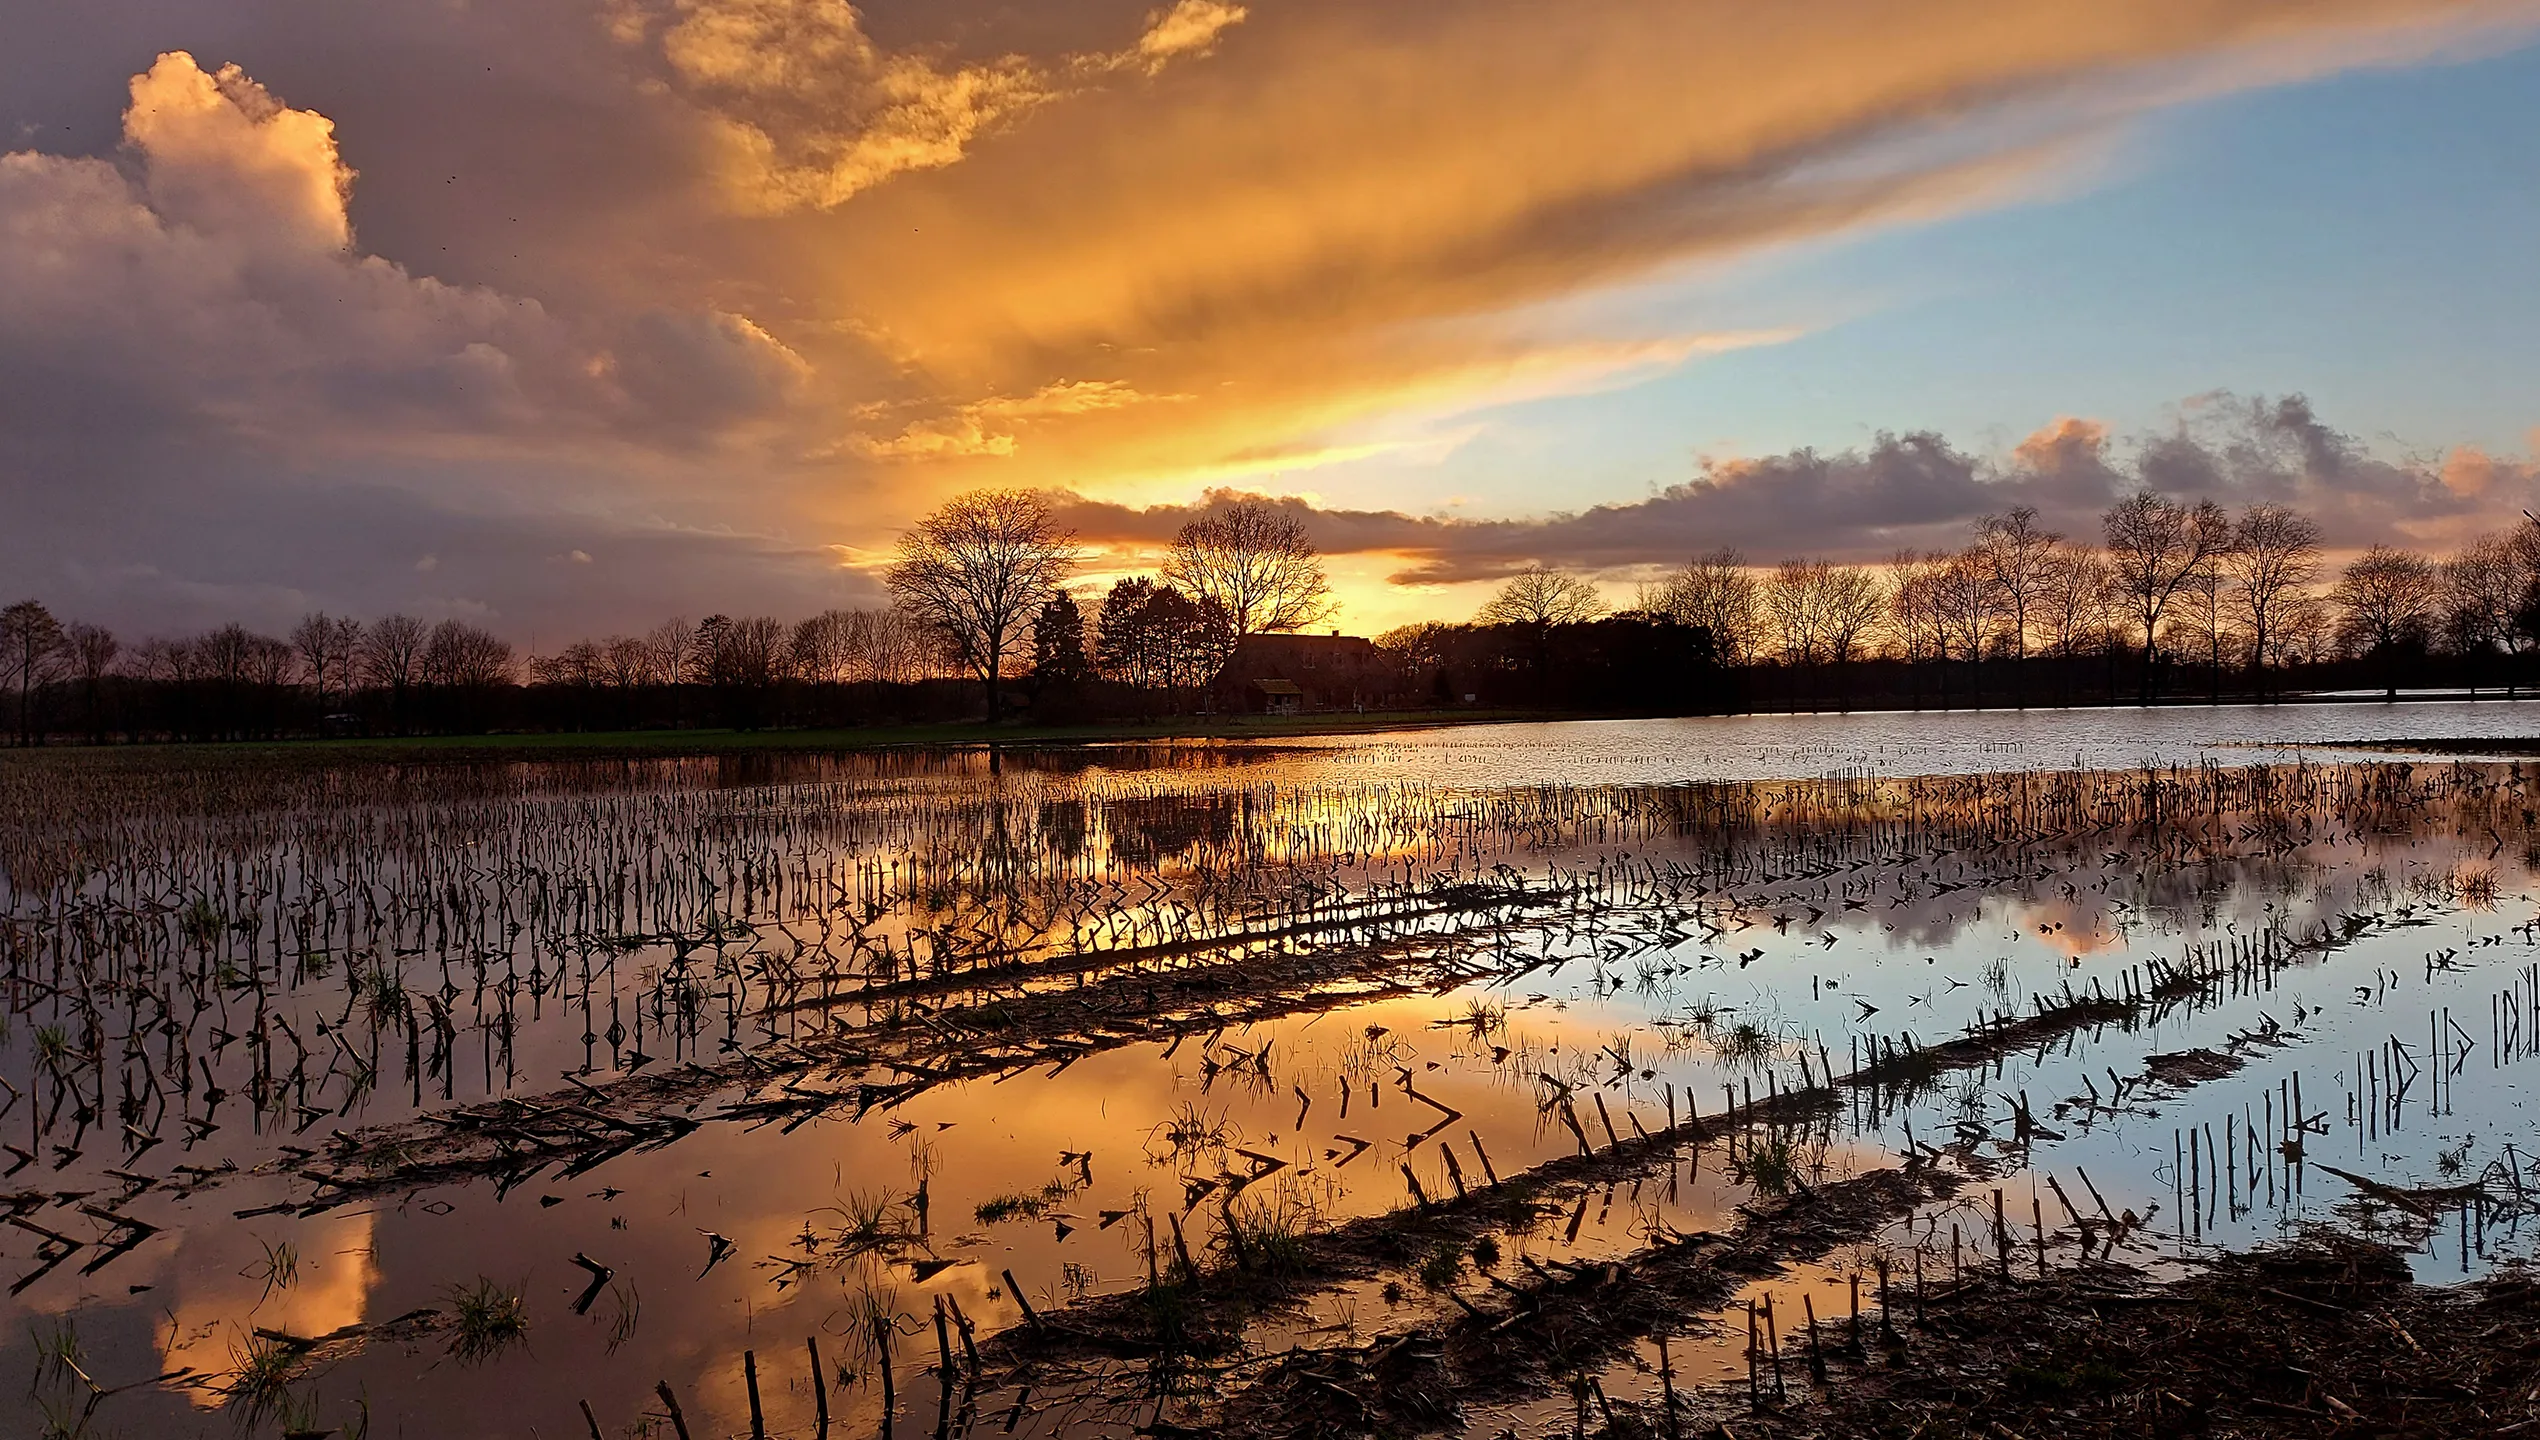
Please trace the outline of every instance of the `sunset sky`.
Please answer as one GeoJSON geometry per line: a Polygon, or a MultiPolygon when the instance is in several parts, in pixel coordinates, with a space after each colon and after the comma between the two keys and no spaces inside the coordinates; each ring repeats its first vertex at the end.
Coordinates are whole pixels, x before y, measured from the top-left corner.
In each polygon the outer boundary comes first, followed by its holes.
{"type": "Polygon", "coordinates": [[[2385,539],[2439,547],[2533,505],[2540,354],[2540,5],[2360,0],[1576,1],[988,0],[86,0],[9,10],[0,38],[0,591],[140,633],[236,620],[276,629],[308,609],[474,618],[529,646],[715,611],[794,615],[881,598],[873,568],[901,525],[950,493],[987,484],[1059,489],[1101,575],[1132,569],[1215,489],[1291,498],[1329,554],[1350,629],[1468,614],[1496,578],[1535,560],[1594,572],[1612,588],[1711,546],[1864,560],[1960,538],[1973,515],[2026,502],[2075,532],[2134,485],[2309,507],[2343,548],[2385,539]]]}

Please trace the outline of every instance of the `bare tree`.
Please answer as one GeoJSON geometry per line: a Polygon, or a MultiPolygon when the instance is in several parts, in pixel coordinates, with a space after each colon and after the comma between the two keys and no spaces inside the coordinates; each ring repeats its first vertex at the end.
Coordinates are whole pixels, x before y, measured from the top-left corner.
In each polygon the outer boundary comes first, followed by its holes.
{"type": "Polygon", "coordinates": [[[1160,688],[1166,669],[1166,648],[1152,602],[1161,588],[1150,576],[1129,576],[1115,581],[1098,608],[1093,652],[1097,669],[1116,681],[1137,688],[1160,688]]]}
{"type": "Polygon", "coordinates": [[[2019,663],[2026,659],[2033,615],[2051,578],[2062,542],[2062,535],[2040,528],[2034,506],[2019,506],[2004,514],[1983,516],[1977,523],[1975,549],[2000,605],[2013,668],[2014,703],[2024,704],[2025,694],[2019,680],[2019,663]]]}
{"type": "Polygon", "coordinates": [[[275,637],[258,634],[252,637],[247,654],[248,675],[260,704],[263,727],[267,733],[279,733],[284,721],[284,702],[290,687],[295,660],[294,650],[288,642],[275,637]]]}
{"type": "Polygon", "coordinates": [[[2059,547],[2046,572],[2037,605],[2043,643],[2062,661],[2064,699],[2070,703],[2072,662],[2091,644],[2107,644],[2113,601],[2113,582],[2107,562],[2093,550],[2075,546],[2059,547]]]}
{"type": "Polygon", "coordinates": [[[1065,582],[1079,558],[1073,532],[1060,525],[1043,496],[1020,490],[982,490],[956,497],[904,533],[885,580],[911,615],[933,631],[985,685],[989,722],[1002,718],[1002,684],[1009,654],[1028,654],[1031,624],[1041,605],[1065,582]]]}
{"type": "Polygon", "coordinates": [[[2482,660],[2500,653],[2505,657],[2504,675],[2509,696],[2519,687],[2519,657],[2533,638],[2540,617],[2540,522],[2528,519],[2512,531],[2483,534],[2473,539],[2440,567],[2439,623],[2448,647],[2472,661],[2471,681],[2475,689],[2482,660]]]}
{"type": "Polygon", "coordinates": [[[364,637],[359,662],[366,683],[389,691],[392,713],[401,725],[406,721],[408,696],[419,677],[428,628],[416,617],[394,613],[373,623],[364,637]]]}
{"type": "Polygon", "coordinates": [[[1181,528],[1160,573],[1165,582],[1199,602],[1217,604],[1228,618],[1236,641],[1253,633],[1293,631],[1318,623],[1334,609],[1323,565],[1304,528],[1292,514],[1257,499],[1229,502],[1181,528]]]}
{"type": "Polygon", "coordinates": [[[1424,621],[1395,627],[1375,637],[1373,643],[1380,650],[1394,657],[1405,672],[1414,674],[1444,665],[1448,658],[1448,643],[1456,632],[1456,627],[1442,622],[1424,621]]]}
{"type": "Polygon", "coordinates": [[[1945,557],[1932,573],[1933,608],[1940,640],[1940,653],[1944,666],[1952,651],[1965,657],[1970,667],[1971,704],[1982,705],[1982,661],[2001,630],[2001,613],[1991,568],[1979,551],[1969,550],[1945,557]]]}
{"type": "Polygon", "coordinates": [[[2396,658],[2403,647],[2424,643],[2437,613],[2440,580],[2435,565],[2420,553],[2377,544],[2346,567],[2330,594],[2339,612],[2341,636],[2350,648],[2382,656],[2386,700],[2396,700],[2396,658]]]}
{"type": "Polygon", "coordinates": [[[1845,691],[1848,665],[1861,650],[1887,608],[1887,596],[1878,579],[1867,569],[1854,566],[1837,566],[1826,572],[1818,608],[1819,631],[1827,658],[1837,667],[1838,701],[1848,707],[1845,691]]]}
{"type": "Polygon", "coordinates": [[[787,662],[802,679],[843,683],[866,682],[892,684],[910,683],[932,672],[936,648],[933,638],[907,612],[896,609],[831,609],[797,624],[786,642],[787,662]]]}
{"type": "Polygon", "coordinates": [[[1869,570],[1854,565],[1830,568],[1824,583],[1823,598],[1819,606],[1820,632],[1828,659],[1839,665],[1847,663],[1861,651],[1864,642],[1886,608],[1886,595],[1877,578],[1869,570]]]}
{"type": "Polygon", "coordinates": [[[649,682],[653,674],[653,662],[650,645],[638,637],[617,636],[606,640],[601,647],[601,674],[606,683],[619,690],[635,689],[649,682]]]}
{"type": "Polygon", "coordinates": [[[1723,666],[1745,665],[1759,646],[1759,583],[1735,548],[1722,548],[1695,558],[1661,584],[1652,607],[1685,624],[1700,626],[1710,634],[1715,656],[1723,666]]]}
{"type": "Polygon", "coordinates": [[[1924,660],[1943,655],[1935,592],[1936,571],[1946,557],[1901,550],[1889,561],[1887,632],[1894,651],[1912,667],[1918,667],[1924,660]]]}
{"type": "Polygon", "coordinates": [[[1476,613],[1476,623],[1486,625],[1521,625],[1537,627],[1591,621],[1606,613],[1607,605],[1593,584],[1539,564],[1511,575],[1497,594],[1476,613]]]}
{"type": "Polygon", "coordinates": [[[190,678],[193,666],[191,647],[187,642],[153,637],[141,642],[131,651],[127,661],[128,674],[162,685],[178,685],[190,678]]]}
{"type": "Polygon", "coordinates": [[[2244,511],[2234,528],[2234,542],[2221,561],[2229,581],[2229,602],[2248,634],[2250,666],[2259,694],[2265,695],[2265,669],[2275,658],[2288,609],[2316,583],[2319,574],[2320,530],[2316,523],[2280,504],[2258,504],[2244,511]]]}
{"type": "Polygon", "coordinates": [[[64,636],[61,625],[44,605],[32,599],[15,603],[0,611],[0,661],[17,696],[19,744],[30,745],[35,739],[33,700],[36,693],[59,673],[64,636]]]}
{"type": "MultiPolygon", "coordinates": [[[[2505,540],[2512,553],[2515,587],[2506,634],[2509,653],[2540,641],[2540,518],[2525,510],[2523,521],[2509,532],[2505,540]]],[[[2521,666],[2508,666],[2508,693],[2518,684],[2521,666]]]]}
{"type": "Polygon", "coordinates": [[[1821,658],[1824,619],[1825,587],[1831,569],[1824,561],[1788,560],[1776,566],[1762,586],[1762,607],[1776,633],[1782,663],[1792,667],[1805,667],[1821,658]]]}
{"type": "Polygon", "coordinates": [[[337,673],[340,677],[339,690],[342,702],[350,706],[361,653],[366,637],[366,628],[362,622],[352,617],[339,617],[332,622],[333,633],[329,642],[334,652],[337,673]]]}
{"type": "Polygon", "coordinates": [[[578,640],[568,644],[551,656],[534,658],[528,662],[527,668],[534,681],[541,684],[582,689],[595,688],[605,680],[608,666],[605,651],[600,644],[587,640],[578,640]]]}
{"type": "Polygon", "coordinates": [[[2227,577],[2225,563],[2236,542],[2236,533],[2229,527],[2219,506],[2213,508],[2204,523],[2220,525],[2222,531],[2180,588],[2180,606],[2185,629],[2199,641],[2206,655],[2210,704],[2218,704],[2226,635],[2231,629],[2226,605],[2227,577]]]}
{"type": "Polygon", "coordinates": [[[707,657],[708,669],[716,685],[763,690],[788,676],[787,629],[779,620],[765,616],[740,618],[718,628],[714,652],[707,657]]]}
{"type": "Polygon", "coordinates": [[[1099,610],[1094,652],[1096,665],[1129,685],[1178,693],[1204,685],[1220,670],[1235,644],[1231,623],[1215,602],[1188,597],[1175,587],[1142,577],[1127,577],[1115,583],[1099,610]]]}
{"type": "Polygon", "coordinates": [[[911,683],[932,672],[936,647],[931,636],[904,611],[893,609],[830,609],[796,626],[787,649],[806,678],[836,682],[911,683]]]}
{"type": "Polygon", "coordinates": [[[851,630],[857,676],[878,684],[910,684],[941,672],[945,653],[939,638],[905,611],[894,609],[852,611],[857,621],[851,630]]]}
{"type": "Polygon", "coordinates": [[[682,617],[673,617],[648,632],[645,641],[651,651],[652,672],[659,683],[675,686],[692,681],[697,646],[696,629],[682,617]]]}
{"type": "MultiPolygon", "coordinates": [[[[2437,628],[2445,648],[2474,663],[2510,645],[2512,598],[2517,589],[2514,548],[2504,536],[2492,533],[2477,536],[2438,565],[2437,628]]],[[[2473,691],[2477,688],[2477,671],[2470,672],[2473,691]]]]}
{"type": "Polygon", "coordinates": [[[249,682],[257,636],[233,621],[197,638],[192,645],[200,676],[231,690],[242,688],[249,682]]]}
{"type": "Polygon", "coordinates": [[[235,621],[194,639],[185,646],[192,660],[191,674],[207,691],[208,710],[201,716],[212,733],[237,736],[280,728],[282,694],[290,676],[294,654],[286,641],[249,631],[235,621]]]}
{"type": "Polygon", "coordinates": [[[326,713],[331,681],[336,688],[349,691],[364,629],[357,619],[328,617],[322,610],[305,617],[291,634],[290,642],[313,689],[320,714],[326,713]]]}
{"type": "Polygon", "coordinates": [[[2123,597],[2128,618],[2140,633],[2145,660],[2138,700],[2148,704],[2151,698],[2154,654],[2161,623],[2177,595],[2229,535],[2228,521],[2210,500],[2190,506],[2146,490],[2120,501],[2102,516],[2103,534],[2117,593],[2123,597]]]}
{"type": "Polygon", "coordinates": [[[785,654],[786,667],[799,678],[811,683],[832,683],[843,679],[847,659],[845,626],[842,620],[844,612],[832,609],[797,622],[786,639],[785,654]]]}
{"type": "Polygon", "coordinates": [[[81,682],[84,708],[92,741],[103,743],[105,732],[102,698],[103,683],[122,648],[116,637],[104,627],[83,622],[75,622],[65,628],[63,646],[68,666],[81,682]]]}
{"type": "Polygon", "coordinates": [[[735,618],[716,615],[698,623],[698,668],[714,692],[723,723],[754,730],[767,722],[772,690],[794,673],[788,628],[774,618],[764,616],[735,618]]]}
{"type": "Polygon", "coordinates": [[[2332,657],[2337,639],[2336,611],[2326,596],[2310,591],[2298,591],[2291,596],[2276,627],[2280,640],[2272,642],[2289,663],[2319,664],[2332,657]]]}
{"type": "Polygon", "coordinates": [[[1791,560],[1778,565],[1761,586],[1762,609],[1776,633],[1782,662],[1796,668],[1827,661],[1842,667],[1858,653],[1875,625],[1889,612],[1889,600],[1878,580],[1863,568],[1835,566],[1821,560],[1791,560]]]}
{"type": "Polygon", "coordinates": [[[296,657],[287,641],[269,635],[255,634],[251,638],[246,660],[249,681],[262,689],[278,691],[290,685],[296,657]]]}
{"type": "Polygon", "coordinates": [[[497,686],[510,678],[514,653],[510,644],[484,630],[453,618],[441,621],[432,628],[424,644],[420,659],[421,678],[434,685],[461,691],[479,691],[497,686]]]}
{"type": "Polygon", "coordinates": [[[338,679],[333,641],[333,620],[321,610],[306,616],[292,631],[290,641],[301,667],[314,692],[320,714],[325,712],[330,679],[338,679]]]}
{"type": "Polygon", "coordinates": [[[733,623],[730,616],[718,612],[706,615],[695,626],[689,666],[689,680],[710,685],[717,683],[716,664],[726,642],[727,632],[733,623]]]}

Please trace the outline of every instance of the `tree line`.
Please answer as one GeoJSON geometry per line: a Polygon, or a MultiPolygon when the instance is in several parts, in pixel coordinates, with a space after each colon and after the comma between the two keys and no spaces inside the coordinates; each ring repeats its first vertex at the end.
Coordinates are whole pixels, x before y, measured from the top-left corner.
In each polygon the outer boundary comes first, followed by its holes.
{"type": "Polygon", "coordinates": [[[548,654],[523,657],[491,631],[456,618],[307,616],[285,637],[230,624],[196,636],[126,642],[97,624],[61,620],[35,599],[0,609],[0,654],[18,743],[51,737],[241,739],[299,734],[853,723],[961,718],[983,697],[991,717],[1003,714],[1008,682],[1023,681],[1034,697],[1129,714],[1192,705],[1243,635],[1311,626],[1331,612],[1329,588],[1319,557],[1294,518],[1258,501],[1224,504],[1180,529],[1158,574],[1118,580],[1088,624],[1067,587],[1082,554],[1041,495],[991,490],[957,498],[910,530],[886,576],[894,605],[830,610],[790,624],[768,615],[670,619],[644,633],[574,641],[548,654]]]}
{"type": "Polygon", "coordinates": [[[1004,714],[1006,682],[1021,673],[1036,709],[1055,718],[1091,718],[1108,713],[1150,713],[1155,695],[1180,705],[1194,701],[1246,636],[1307,629],[1330,615],[1334,605],[1322,560],[1296,516],[1250,499],[1221,504],[1177,531],[1157,575],[1124,577],[1110,588],[1090,626],[1068,584],[1084,554],[1042,494],[990,489],[955,498],[905,533],[885,578],[900,607],[934,635],[946,657],[980,682],[991,723],[1004,714]]]}
{"type": "MultiPolygon", "coordinates": [[[[1614,609],[1591,580],[1537,564],[1514,574],[1469,622],[1406,625],[1376,638],[1398,673],[1397,702],[1669,711],[1894,704],[2033,704],[2273,697],[2289,686],[2368,682],[2388,697],[2417,682],[2516,689],[2540,640],[2540,519],[2477,537],[2446,558],[2384,544],[2332,566],[2316,522],[2278,503],[2227,508],[2142,492],[2117,502],[2089,540],[2049,531],[2027,507],[1979,518],[1964,546],[1861,565],[1802,558],[1757,565],[1729,547],[1692,558],[1614,609]]],[[[1085,554],[1041,494],[993,489],[957,497],[906,531],[884,577],[895,603],[783,620],[715,615],[523,657],[492,631],[456,618],[307,616],[285,637],[230,624],[193,637],[126,640],[26,599],[0,611],[0,661],[17,738],[250,738],[315,732],[854,723],[1004,714],[1017,683],[1037,712],[1079,718],[1195,707],[1245,637],[1310,628],[1334,610],[1323,562],[1295,515],[1259,500],[1222,503],[1178,531],[1156,575],[1120,578],[1096,601],[1069,588],[1085,554]]]]}
{"type": "MultiPolygon", "coordinates": [[[[2281,504],[2259,503],[2234,512],[2210,501],[2187,502],[2145,491],[2107,509],[2094,543],[2047,530],[2027,506],[1980,518],[1959,550],[1900,553],[1881,565],[1848,565],[1801,557],[1758,566],[1732,548],[1701,555],[1638,591],[1627,614],[1670,618],[1706,633],[1715,659],[1740,684],[1729,704],[2034,704],[2274,697],[2296,676],[2309,688],[2366,684],[2389,697],[2416,683],[2519,689],[2527,657],[2540,643],[2540,519],[2474,538],[2446,558],[2385,543],[2332,566],[2317,522],[2281,504]]],[[[1474,623],[1561,626],[1604,616],[1607,604],[1589,581],[1535,567],[1510,579],[1474,623]]],[[[1394,631],[1379,641],[1447,665],[1445,638],[1459,628],[1430,625],[1394,631]]]]}

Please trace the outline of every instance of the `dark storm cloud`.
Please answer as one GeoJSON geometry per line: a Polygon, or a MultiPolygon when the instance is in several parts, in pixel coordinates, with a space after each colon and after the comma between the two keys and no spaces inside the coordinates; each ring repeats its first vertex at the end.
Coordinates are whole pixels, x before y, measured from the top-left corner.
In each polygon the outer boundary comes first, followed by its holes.
{"type": "MultiPolygon", "coordinates": [[[[18,524],[0,525],[0,571],[15,592],[43,594],[58,610],[133,633],[172,633],[230,619],[277,631],[311,608],[370,617],[393,611],[477,619],[522,642],[642,628],[673,614],[772,612],[794,617],[832,606],[880,603],[879,588],[812,541],[698,528],[658,518],[560,513],[526,504],[508,511],[437,504],[418,481],[446,482],[449,470],[438,463],[422,474],[363,464],[340,469],[287,467],[170,437],[102,444],[108,474],[150,476],[149,482],[47,487],[16,500],[18,524]],[[98,537],[72,551],[53,542],[63,533],[98,537]]],[[[471,474],[472,489],[527,492],[558,477],[508,472],[471,474]]],[[[22,447],[9,459],[43,468],[56,461],[22,447]]]]}
{"type": "MultiPolygon", "coordinates": [[[[647,310],[568,317],[490,286],[446,283],[361,250],[346,208],[354,182],[325,116],[289,106],[245,74],[168,53],[134,79],[117,157],[0,154],[0,507],[0,569],[14,591],[45,590],[115,623],[271,614],[302,602],[506,616],[517,623],[685,601],[710,579],[733,602],[835,591],[828,552],[719,526],[675,504],[687,487],[661,457],[726,458],[756,428],[781,425],[809,366],[749,319],[720,310],[647,310]]],[[[747,504],[752,487],[733,486],[720,498],[747,504]]]]}

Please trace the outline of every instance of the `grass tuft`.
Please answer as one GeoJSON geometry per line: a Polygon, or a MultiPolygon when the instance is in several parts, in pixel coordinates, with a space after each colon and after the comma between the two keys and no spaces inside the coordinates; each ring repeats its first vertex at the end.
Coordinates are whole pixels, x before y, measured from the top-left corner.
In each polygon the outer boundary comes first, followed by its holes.
{"type": "Polygon", "coordinates": [[[473,1364],[492,1358],[525,1339],[528,1328],[527,1310],[520,1294],[482,1276],[471,1286],[452,1286],[448,1292],[455,1316],[450,1353],[464,1363],[473,1364]]]}

